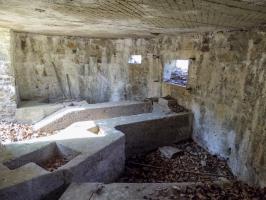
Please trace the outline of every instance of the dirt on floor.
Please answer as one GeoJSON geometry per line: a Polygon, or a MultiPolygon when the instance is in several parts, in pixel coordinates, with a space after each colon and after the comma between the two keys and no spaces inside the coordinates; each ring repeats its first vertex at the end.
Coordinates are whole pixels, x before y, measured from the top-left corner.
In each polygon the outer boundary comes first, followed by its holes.
{"type": "Polygon", "coordinates": [[[120,181],[125,182],[182,182],[215,181],[223,179],[234,180],[234,177],[231,172],[227,165],[226,161],[220,159],[215,156],[211,155],[193,141],[185,141],[174,146],[180,150],[174,158],[170,159],[166,158],[161,154],[159,150],[154,151],[149,153],[145,155],[140,155],[134,156],[130,158],[126,161],[126,169],[124,174],[120,179],[120,181]]]}
{"type": "Polygon", "coordinates": [[[160,191],[156,197],[145,197],[144,199],[156,200],[157,199],[162,199],[163,195],[172,196],[172,199],[239,199],[266,200],[266,188],[263,189],[251,187],[241,182],[237,181],[231,172],[225,160],[220,159],[216,156],[210,154],[194,142],[191,140],[172,145],[180,150],[174,158],[170,159],[163,156],[159,149],[144,155],[137,155],[127,159],[125,172],[117,182],[136,182],[140,183],[151,182],[192,182],[203,183],[194,187],[186,187],[185,189],[173,188],[173,191],[160,191]],[[226,183],[228,184],[216,184],[217,182],[226,183]]]}
{"type": "Polygon", "coordinates": [[[210,183],[206,183],[194,185],[183,187],[174,186],[170,188],[160,188],[153,192],[147,195],[143,196],[143,199],[150,200],[266,200],[266,189],[262,189],[250,187],[248,185],[238,182],[231,182],[224,184],[210,183]]]}
{"type": "Polygon", "coordinates": [[[51,158],[52,159],[47,160],[44,162],[40,164],[40,166],[48,171],[52,172],[59,168],[60,167],[64,165],[68,162],[69,162],[69,160],[59,155],[57,155],[51,158]]]}
{"type": "Polygon", "coordinates": [[[47,133],[38,131],[34,131],[31,125],[26,124],[22,124],[13,122],[10,122],[0,121],[0,143],[7,143],[20,141],[32,139],[47,136],[54,134],[52,133],[47,133]]]}

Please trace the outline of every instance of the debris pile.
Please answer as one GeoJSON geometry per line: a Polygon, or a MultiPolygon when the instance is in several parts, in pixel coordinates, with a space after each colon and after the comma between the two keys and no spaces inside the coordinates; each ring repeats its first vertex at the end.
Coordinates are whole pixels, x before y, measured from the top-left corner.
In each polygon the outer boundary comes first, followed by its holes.
{"type": "Polygon", "coordinates": [[[241,182],[236,181],[225,161],[218,158],[210,154],[191,140],[185,142],[179,143],[172,147],[165,147],[149,153],[146,155],[138,155],[131,158],[126,161],[126,169],[124,175],[116,182],[139,183],[144,183],[151,182],[155,183],[166,182],[188,182],[192,183],[184,187],[173,186],[173,188],[165,188],[156,190],[154,193],[143,197],[143,199],[155,200],[180,199],[197,199],[201,200],[210,199],[230,199],[234,200],[243,199],[262,200],[266,199],[266,189],[251,187],[241,182]]]}
{"type": "Polygon", "coordinates": [[[216,184],[204,184],[193,187],[187,187],[183,192],[182,190],[178,191],[180,196],[184,199],[197,199],[201,200],[208,199],[223,199],[238,200],[242,199],[249,200],[247,199],[254,200],[261,200],[266,199],[266,188],[262,189],[258,188],[250,187],[248,185],[238,182],[231,182],[233,183],[220,185],[216,184]]]}
{"type": "Polygon", "coordinates": [[[233,180],[234,178],[227,165],[225,161],[219,159],[215,156],[210,155],[209,153],[192,141],[188,141],[186,142],[180,143],[175,146],[178,150],[175,154],[176,154],[172,159],[166,158],[168,157],[162,155],[162,148],[143,156],[144,155],[135,156],[127,160],[126,165],[126,169],[124,174],[119,181],[126,182],[191,182],[214,181],[221,180],[219,179],[233,180]]]}
{"type": "Polygon", "coordinates": [[[21,141],[31,139],[47,136],[51,135],[54,133],[49,133],[37,131],[34,131],[31,125],[15,123],[16,122],[10,122],[0,121],[0,143],[5,143],[21,141]]]}

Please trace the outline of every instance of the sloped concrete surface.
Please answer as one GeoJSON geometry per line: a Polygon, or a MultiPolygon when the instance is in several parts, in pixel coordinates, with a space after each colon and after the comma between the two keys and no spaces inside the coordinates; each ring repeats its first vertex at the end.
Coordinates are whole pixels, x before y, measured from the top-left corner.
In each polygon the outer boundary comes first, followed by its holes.
{"type": "Polygon", "coordinates": [[[25,105],[22,107],[16,109],[15,118],[18,122],[26,123],[28,124],[32,124],[37,122],[48,116],[57,111],[63,108],[65,106],[62,104],[54,104],[36,103],[34,102],[30,105],[25,105]]]}

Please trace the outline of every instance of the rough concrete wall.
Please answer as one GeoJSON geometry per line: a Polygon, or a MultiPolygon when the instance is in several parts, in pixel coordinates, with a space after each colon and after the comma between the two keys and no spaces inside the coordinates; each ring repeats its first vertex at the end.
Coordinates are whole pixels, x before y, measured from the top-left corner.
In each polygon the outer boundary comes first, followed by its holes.
{"type": "Polygon", "coordinates": [[[16,107],[16,93],[15,86],[14,71],[12,68],[12,64],[11,59],[12,61],[11,50],[11,43],[12,33],[9,29],[1,28],[0,29],[0,119],[8,119],[14,115],[16,107]]]}
{"type": "Polygon", "coordinates": [[[163,84],[163,95],[169,94],[178,99],[179,103],[193,111],[194,115],[194,138],[203,146],[211,152],[227,159],[232,171],[243,180],[266,187],[266,125],[265,121],[266,115],[266,32],[259,30],[248,32],[229,32],[225,33],[221,32],[213,34],[183,36],[172,38],[167,37],[160,39],[161,49],[161,55],[165,63],[174,58],[195,58],[190,68],[189,83],[190,90],[186,90],[177,86],[167,84],[163,84]]]}
{"type": "Polygon", "coordinates": [[[53,101],[65,98],[80,99],[86,99],[91,103],[125,100],[137,100],[142,99],[148,96],[156,96],[160,95],[159,83],[153,81],[159,81],[161,74],[161,64],[156,56],[154,56],[152,47],[148,41],[144,39],[126,39],[120,40],[102,39],[92,39],[76,37],[54,36],[49,36],[20,33],[16,33],[15,38],[15,61],[14,63],[20,96],[21,100],[28,100],[42,98],[53,101]],[[127,64],[130,54],[141,54],[143,58],[141,65],[127,64]]]}

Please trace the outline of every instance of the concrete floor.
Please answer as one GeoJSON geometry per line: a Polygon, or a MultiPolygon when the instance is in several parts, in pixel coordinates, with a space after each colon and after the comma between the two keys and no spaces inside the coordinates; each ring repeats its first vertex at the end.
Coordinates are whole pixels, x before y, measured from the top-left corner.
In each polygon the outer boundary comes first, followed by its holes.
{"type": "MultiPolygon", "coordinates": [[[[149,199],[164,200],[183,199],[180,193],[180,191],[184,190],[188,187],[196,187],[202,183],[192,183],[188,182],[186,183],[119,183],[105,184],[105,185],[97,183],[85,183],[81,184],[73,183],[62,196],[59,200],[89,200],[87,199],[94,200],[134,200],[149,199]]],[[[220,181],[215,184],[221,185],[226,184],[226,182],[220,181]]]]}

